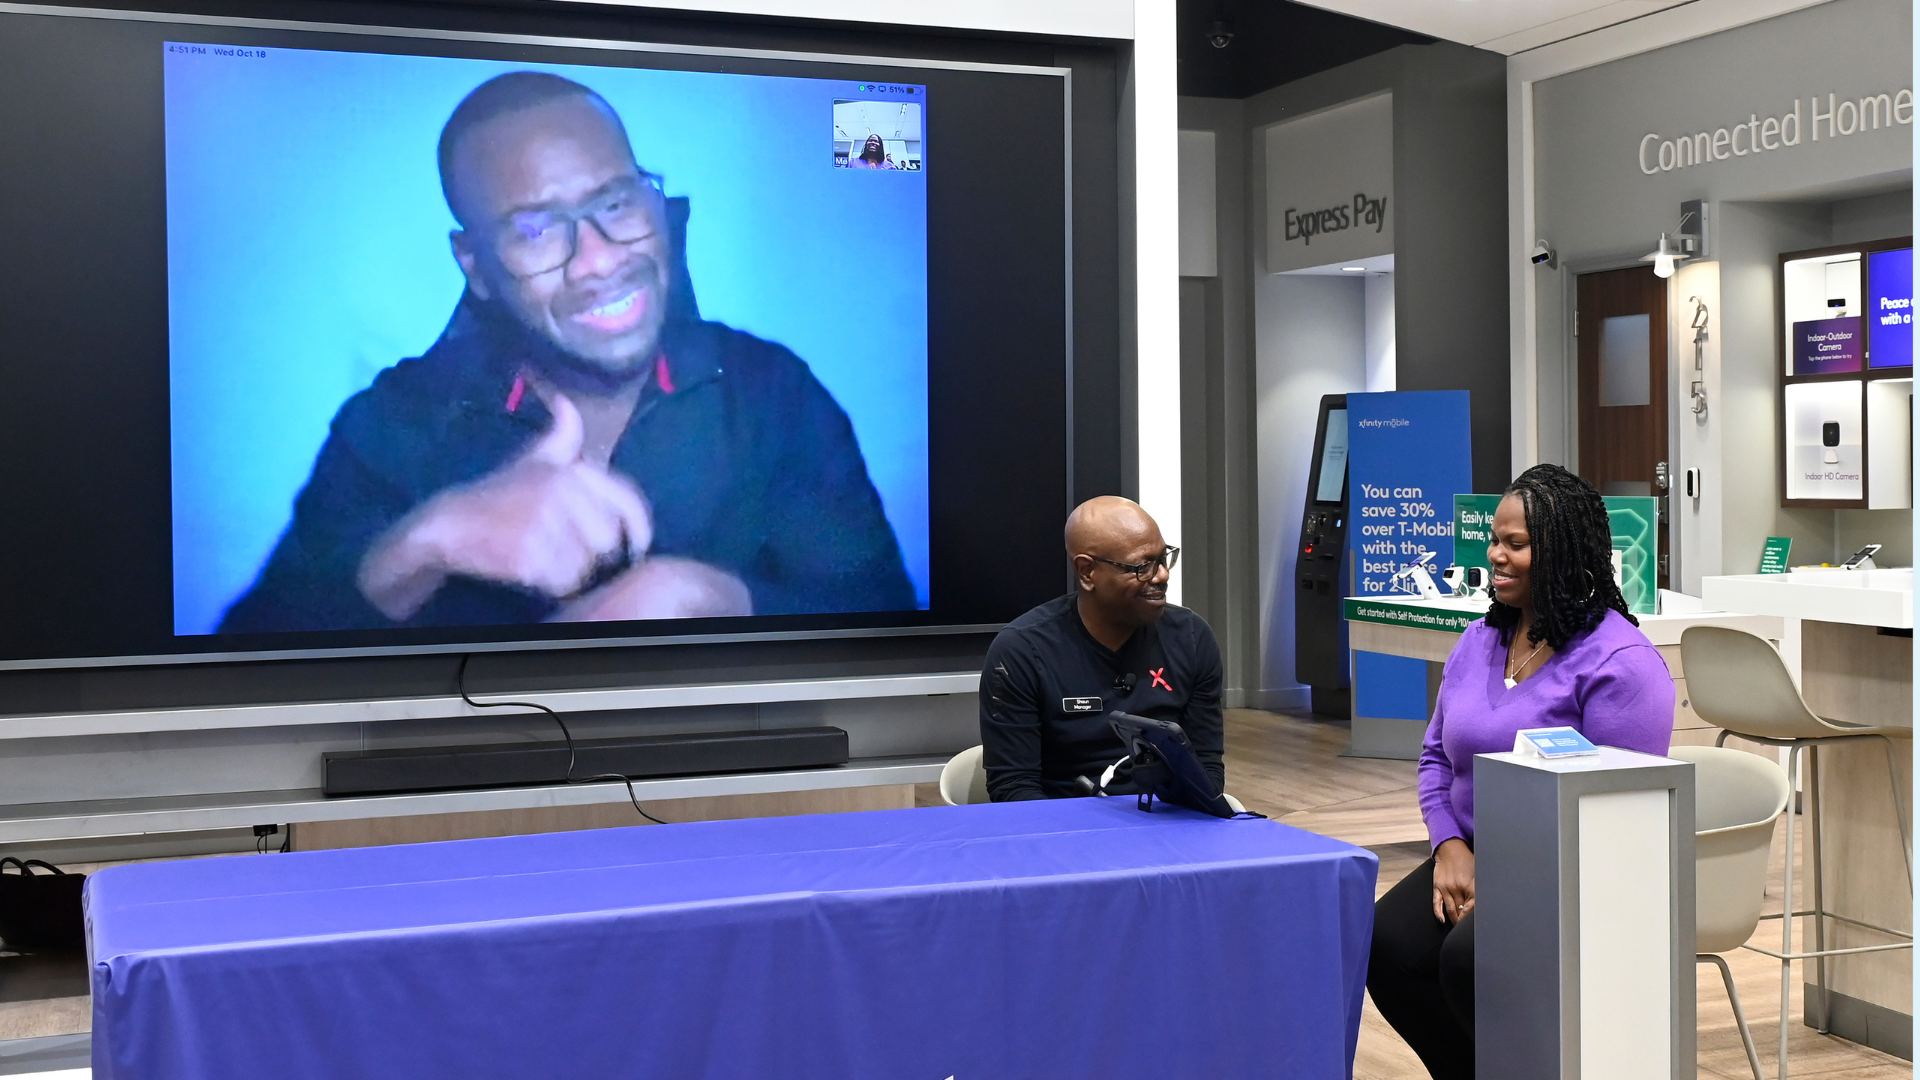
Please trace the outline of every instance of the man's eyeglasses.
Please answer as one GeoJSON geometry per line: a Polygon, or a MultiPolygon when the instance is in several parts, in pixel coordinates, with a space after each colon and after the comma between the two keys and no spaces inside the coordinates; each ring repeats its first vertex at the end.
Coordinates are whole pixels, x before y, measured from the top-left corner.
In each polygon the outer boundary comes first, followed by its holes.
{"type": "Polygon", "coordinates": [[[663,200],[658,176],[644,173],[637,177],[618,181],[578,208],[522,211],[508,216],[494,237],[494,249],[504,268],[519,277],[533,277],[563,267],[577,252],[579,222],[590,221],[608,243],[627,244],[642,240],[662,226],[656,211],[663,200]]]}
{"type": "Polygon", "coordinates": [[[1144,581],[1150,580],[1156,575],[1158,568],[1164,566],[1169,572],[1177,565],[1180,547],[1169,545],[1153,560],[1143,563],[1124,563],[1098,556],[1088,556],[1096,561],[1107,564],[1144,581]]]}

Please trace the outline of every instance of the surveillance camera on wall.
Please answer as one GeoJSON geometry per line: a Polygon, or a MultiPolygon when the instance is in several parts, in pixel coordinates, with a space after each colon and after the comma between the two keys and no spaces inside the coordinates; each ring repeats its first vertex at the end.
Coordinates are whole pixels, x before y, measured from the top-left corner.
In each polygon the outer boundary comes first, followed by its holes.
{"type": "Polygon", "coordinates": [[[1836,421],[1828,421],[1823,423],[1822,430],[1822,443],[1825,448],[1824,464],[1838,464],[1840,459],[1837,449],[1841,440],[1841,424],[1836,421]]]}
{"type": "Polygon", "coordinates": [[[1544,239],[1540,239],[1535,245],[1530,257],[1531,262],[1535,265],[1545,265],[1550,269],[1557,268],[1557,258],[1555,253],[1544,239]]]}
{"type": "Polygon", "coordinates": [[[1222,18],[1213,23],[1207,35],[1207,39],[1212,46],[1217,49],[1224,49],[1230,44],[1234,37],[1234,33],[1229,23],[1222,18]]]}

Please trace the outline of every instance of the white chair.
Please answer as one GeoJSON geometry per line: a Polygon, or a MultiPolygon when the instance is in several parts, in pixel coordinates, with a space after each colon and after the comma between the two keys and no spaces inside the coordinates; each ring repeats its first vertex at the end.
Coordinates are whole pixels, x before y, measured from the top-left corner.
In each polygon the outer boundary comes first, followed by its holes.
{"type": "MultiPolygon", "coordinates": [[[[1774,762],[1753,754],[1723,748],[1682,746],[1670,749],[1669,756],[1695,765],[1696,962],[1714,964],[1720,971],[1755,1080],[1763,1080],[1757,1051],[1726,961],[1719,954],[1739,948],[1750,939],[1760,919],[1775,822],[1785,810],[1791,791],[1785,772],[1774,762]]],[[[1784,1053],[1779,1072],[1785,1077],[1784,1053]]]]}
{"type": "MultiPolygon", "coordinates": [[[[1788,828],[1785,838],[1782,932],[1781,950],[1747,947],[1782,961],[1782,1016],[1791,991],[1791,962],[1812,960],[1822,1003],[1816,1030],[1827,1032],[1828,956],[1912,949],[1912,934],[1830,912],[1825,908],[1823,863],[1825,855],[1819,761],[1820,747],[1841,742],[1876,742],[1884,749],[1906,875],[1912,889],[1912,864],[1906,808],[1902,797],[1893,739],[1912,740],[1911,727],[1855,724],[1820,717],[1809,708],[1774,646],[1759,636],[1726,627],[1694,626],[1682,632],[1682,662],[1693,711],[1723,731],[1716,742],[1723,745],[1729,734],[1771,746],[1788,747],[1787,773],[1801,775],[1810,855],[1812,905],[1804,911],[1793,906],[1797,830],[1788,828]],[[1893,939],[1889,944],[1840,949],[1827,948],[1827,921],[1843,921],[1893,939]],[[1811,916],[1814,949],[1795,952],[1793,944],[1794,919],[1811,916]]],[[[1787,1025],[1783,1023],[1780,1035],[1781,1077],[1785,1077],[1787,1025]]]]}
{"type": "Polygon", "coordinates": [[[990,802],[986,786],[986,774],[982,763],[983,747],[976,745],[960,752],[944,766],[939,781],[940,794],[947,805],[964,805],[990,802]]]}
{"type": "MultiPolygon", "coordinates": [[[[990,802],[982,758],[983,746],[974,746],[960,752],[944,766],[939,782],[940,795],[948,805],[965,805],[990,802]]],[[[1245,807],[1232,794],[1223,792],[1222,797],[1235,813],[1245,813],[1245,807]]]]}

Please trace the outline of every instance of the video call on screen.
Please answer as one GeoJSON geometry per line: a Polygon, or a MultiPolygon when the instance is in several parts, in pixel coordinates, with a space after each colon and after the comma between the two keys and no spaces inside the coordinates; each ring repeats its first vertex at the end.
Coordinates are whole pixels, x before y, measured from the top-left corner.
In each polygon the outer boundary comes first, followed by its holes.
{"type": "Polygon", "coordinates": [[[1039,75],[538,45],[166,22],[164,16],[94,17],[0,13],[19,60],[0,72],[0,137],[41,150],[0,164],[17,198],[0,209],[24,274],[0,301],[0,364],[20,406],[12,430],[0,430],[0,489],[33,525],[0,537],[0,556],[24,571],[0,627],[0,662],[667,635],[985,624],[1010,618],[1057,589],[1051,538],[1065,509],[1065,203],[1061,79],[1039,75]],[[1044,148],[1011,172],[1000,158],[1008,144],[1044,148]]]}

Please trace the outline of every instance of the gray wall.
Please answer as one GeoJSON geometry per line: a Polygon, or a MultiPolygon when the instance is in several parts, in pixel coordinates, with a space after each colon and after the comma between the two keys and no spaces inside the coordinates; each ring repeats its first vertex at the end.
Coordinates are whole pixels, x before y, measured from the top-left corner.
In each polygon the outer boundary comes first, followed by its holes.
{"type": "Polygon", "coordinates": [[[1506,287],[1507,176],[1505,58],[1492,53],[1437,45],[1393,50],[1407,55],[1395,87],[1395,186],[1402,210],[1396,243],[1397,390],[1470,390],[1474,484],[1477,491],[1499,491],[1510,478],[1510,363],[1508,359],[1509,309],[1506,287]]]}
{"type": "Polygon", "coordinates": [[[1262,478],[1259,488],[1259,576],[1262,641],[1261,693],[1249,703],[1267,707],[1303,707],[1306,703],[1295,674],[1294,570],[1319,403],[1322,396],[1365,389],[1365,282],[1361,278],[1262,273],[1255,282],[1256,338],[1257,467],[1262,478]]]}
{"type": "MultiPolygon", "coordinates": [[[[1472,395],[1475,487],[1505,482],[1510,455],[1509,364],[1507,359],[1505,59],[1497,54],[1442,42],[1403,46],[1260,94],[1245,101],[1244,126],[1250,140],[1271,124],[1385,90],[1394,94],[1394,197],[1399,203],[1395,249],[1397,388],[1404,390],[1467,389],[1472,395]]],[[[1265,236],[1265,200],[1250,195],[1264,190],[1264,159],[1256,154],[1248,159],[1249,236],[1265,236]]]]}
{"type": "Polygon", "coordinates": [[[1239,585],[1257,575],[1257,476],[1253,461],[1254,401],[1245,388],[1252,386],[1248,281],[1250,238],[1240,224],[1245,221],[1247,144],[1241,130],[1241,101],[1185,98],[1179,102],[1180,129],[1216,131],[1215,192],[1218,276],[1211,278],[1183,278],[1181,284],[1182,460],[1185,602],[1211,623],[1223,652],[1226,698],[1231,707],[1246,704],[1248,689],[1259,687],[1259,609],[1256,591],[1239,585]]]}
{"type": "Polygon", "coordinates": [[[1354,353],[1313,357],[1294,351],[1267,355],[1255,339],[1282,347],[1324,331],[1295,301],[1322,285],[1270,286],[1258,238],[1265,237],[1265,165],[1261,130],[1275,123],[1380,92],[1393,92],[1397,383],[1399,389],[1467,389],[1473,394],[1475,486],[1505,484],[1510,456],[1505,245],[1505,61],[1498,55],[1449,43],[1397,48],[1239,101],[1182,98],[1180,127],[1217,132],[1220,276],[1183,291],[1183,369],[1199,361],[1218,368],[1184,377],[1187,394],[1206,394],[1215,411],[1189,405],[1187,424],[1206,416],[1206,453],[1186,457],[1186,490],[1225,498],[1225,507],[1186,508],[1188,546],[1196,544],[1195,522],[1230,534],[1209,543],[1231,554],[1207,573],[1208,616],[1239,635],[1228,661],[1228,686],[1250,703],[1305,704],[1304,690],[1292,682],[1292,600],[1272,584],[1292,570],[1273,554],[1297,528],[1319,394],[1365,389],[1361,327],[1346,338],[1354,353]],[[1256,419],[1253,412],[1269,387],[1283,385],[1303,397],[1256,419]],[[1199,470],[1199,462],[1256,462],[1258,477],[1227,471],[1223,481],[1199,470]],[[1261,296],[1294,315],[1258,311],[1261,296]],[[1308,320],[1296,333],[1281,325],[1297,315],[1308,320]],[[1265,430],[1268,417],[1283,428],[1265,430]]]}
{"type": "Polygon", "coordinates": [[[1776,299],[1777,256],[1782,252],[1911,233],[1912,127],[1897,126],[1813,141],[1807,131],[1797,146],[1645,176],[1635,159],[1639,142],[1649,131],[1671,137],[1792,111],[1798,97],[1803,125],[1811,124],[1810,96],[1890,94],[1912,85],[1912,6],[1905,0],[1835,0],[1815,7],[1544,81],[1535,86],[1537,232],[1557,249],[1561,268],[1535,270],[1541,458],[1571,464],[1577,443],[1569,382],[1573,358],[1570,322],[1577,273],[1635,264],[1677,221],[1682,200],[1708,199],[1711,245],[1706,267],[1682,267],[1668,307],[1677,324],[1691,311],[1683,298],[1717,281],[1719,297],[1708,355],[1709,421],[1699,425],[1683,410],[1691,364],[1690,332],[1676,330],[1670,352],[1675,379],[1674,469],[1705,468],[1710,521],[1679,511],[1683,581],[1695,585],[1702,573],[1752,573],[1766,535],[1794,537],[1794,562],[1827,560],[1867,539],[1888,544],[1882,563],[1911,563],[1911,511],[1792,511],[1779,506],[1776,299]]]}

